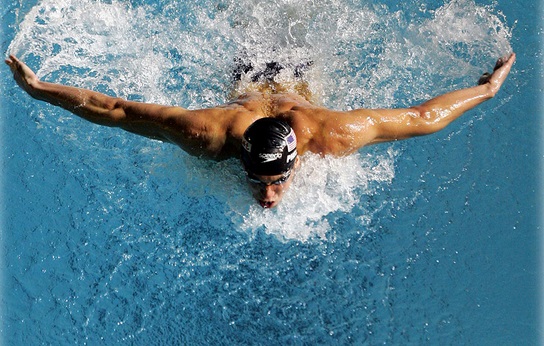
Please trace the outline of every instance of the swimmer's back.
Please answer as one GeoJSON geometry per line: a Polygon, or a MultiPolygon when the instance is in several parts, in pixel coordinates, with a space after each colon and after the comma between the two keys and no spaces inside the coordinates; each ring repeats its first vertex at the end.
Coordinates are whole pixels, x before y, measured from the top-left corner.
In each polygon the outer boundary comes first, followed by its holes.
{"type": "MultiPolygon", "coordinates": [[[[301,95],[293,93],[274,93],[248,92],[240,96],[223,107],[242,107],[246,112],[239,112],[238,117],[254,117],[252,121],[265,117],[277,118],[286,121],[293,129],[297,137],[297,148],[299,155],[309,151],[322,155],[330,154],[335,155],[344,155],[353,151],[354,134],[351,127],[346,126],[347,121],[354,122],[353,115],[347,112],[335,111],[314,105],[301,95]]],[[[241,137],[234,139],[241,141],[241,137]]]]}

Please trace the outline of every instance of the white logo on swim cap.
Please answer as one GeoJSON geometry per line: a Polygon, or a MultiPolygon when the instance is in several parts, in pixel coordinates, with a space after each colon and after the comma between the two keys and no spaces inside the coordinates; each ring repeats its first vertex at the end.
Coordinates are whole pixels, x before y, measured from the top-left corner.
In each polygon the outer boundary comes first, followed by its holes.
{"type": "Polygon", "coordinates": [[[288,163],[294,160],[297,156],[297,152],[295,151],[292,152],[292,153],[288,155],[286,162],[288,163]]]}
{"type": "Polygon", "coordinates": [[[265,163],[269,162],[274,161],[281,158],[283,154],[281,153],[261,153],[257,156],[262,159],[261,163],[265,163]]]}

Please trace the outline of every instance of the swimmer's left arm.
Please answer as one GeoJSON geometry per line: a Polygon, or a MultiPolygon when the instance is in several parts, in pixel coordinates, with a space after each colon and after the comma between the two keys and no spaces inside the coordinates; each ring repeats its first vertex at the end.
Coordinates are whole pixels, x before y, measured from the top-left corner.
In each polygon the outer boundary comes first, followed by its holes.
{"type": "Polygon", "coordinates": [[[324,155],[328,154],[342,156],[352,153],[364,146],[382,142],[399,140],[434,133],[441,130],[464,113],[496,95],[507,76],[515,59],[515,54],[511,54],[508,58],[499,59],[492,74],[484,74],[477,86],[458,90],[438,96],[417,106],[401,109],[358,109],[346,112],[340,112],[323,109],[313,110],[313,118],[320,119],[313,132],[319,134],[313,136],[311,141],[300,149],[307,150],[324,155]]]}
{"type": "Polygon", "coordinates": [[[478,86],[458,90],[438,96],[417,106],[403,109],[355,110],[351,113],[357,114],[367,122],[367,131],[357,145],[362,146],[369,144],[402,139],[434,133],[441,130],[465,112],[494,97],[499,90],[507,76],[515,59],[513,52],[509,57],[499,59],[492,74],[485,74],[480,80],[478,86]]]}

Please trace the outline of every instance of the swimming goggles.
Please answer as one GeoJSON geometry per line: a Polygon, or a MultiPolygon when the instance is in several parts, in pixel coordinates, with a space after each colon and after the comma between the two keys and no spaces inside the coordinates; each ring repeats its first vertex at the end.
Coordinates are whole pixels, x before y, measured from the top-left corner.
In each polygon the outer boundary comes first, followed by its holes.
{"type": "Polygon", "coordinates": [[[286,183],[289,178],[290,178],[292,170],[291,170],[287,172],[280,178],[271,182],[264,182],[254,176],[250,173],[246,171],[246,178],[249,183],[256,185],[264,186],[275,185],[280,185],[286,183]]]}

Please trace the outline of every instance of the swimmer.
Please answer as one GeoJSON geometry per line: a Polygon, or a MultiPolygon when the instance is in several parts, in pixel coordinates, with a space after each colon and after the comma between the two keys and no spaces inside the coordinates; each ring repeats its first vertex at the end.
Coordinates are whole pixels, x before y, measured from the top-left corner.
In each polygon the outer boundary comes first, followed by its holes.
{"type": "Polygon", "coordinates": [[[515,60],[515,53],[499,59],[492,73],[484,74],[476,86],[457,90],[435,97],[419,105],[397,109],[357,109],[349,111],[332,110],[318,106],[302,93],[285,92],[271,82],[271,78],[256,78],[255,82],[263,86],[240,94],[228,103],[211,108],[190,110],[179,107],[128,101],[89,90],[41,81],[27,65],[12,55],[6,60],[18,85],[32,97],[63,108],[91,122],[101,125],[120,128],[133,133],[177,145],[191,155],[216,160],[239,158],[247,176],[247,182],[254,197],[263,208],[275,208],[295,178],[296,172],[300,165],[300,156],[309,151],[323,156],[328,155],[342,156],[350,154],[367,145],[409,138],[434,133],[444,128],[464,113],[496,95],[506,78],[515,60]]]}

